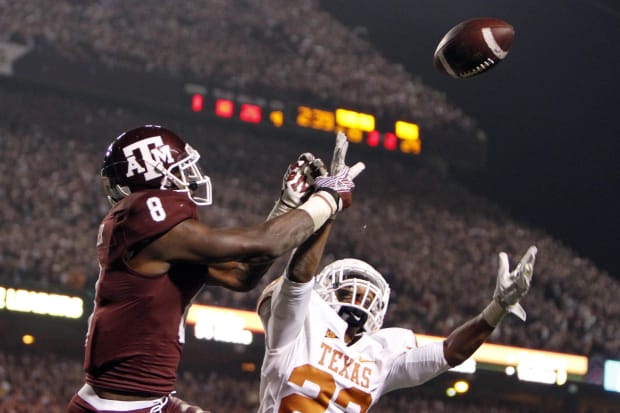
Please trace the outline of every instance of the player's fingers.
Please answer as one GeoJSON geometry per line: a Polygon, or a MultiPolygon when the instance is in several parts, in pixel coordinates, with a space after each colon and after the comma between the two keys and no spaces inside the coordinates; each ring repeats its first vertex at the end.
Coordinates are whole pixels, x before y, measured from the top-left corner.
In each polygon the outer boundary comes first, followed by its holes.
{"type": "Polygon", "coordinates": [[[537,251],[537,248],[534,246],[530,246],[526,253],[521,260],[520,264],[523,268],[523,272],[524,276],[531,280],[533,273],[533,268],[537,251]]]}
{"type": "Polygon", "coordinates": [[[337,134],[336,140],[332,157],[331,168],[331,175],[335,175],[339,173],[345,165],[345,160],[348,148],[348,140],[345,134],[341,130],[337,134]]]}
{"type": "Polygon", "coordinates": [[[525,268],[517,274],[517,278],[515,279],[515,283],[517,284],[519,291],[525,291],[529,288],[530,282],[531,277],[528,277],[527,272],[527,268],[525,268]]]}
{"type": "Polygon", "coordinates": [[[533,246],[530,246],[527,251],[524,258],[525,258],[526,262],[533,265],[535,261],[535,259],[537,252],[537,247],[533,246]]]}
{"type": "Polygon", "coordinates": [[[314,178],[321,176],[325,176],[329,174],[328,173],[326,167],[324,163],[320,158],[316,158],[310,163],[309,168],[310,175],[314,178]]]}
{"type": "Polygon", "coordinates": [[[315,157],[312,153],[308,152],[304,152],[306,153],[302,153],[298,158],[298,160],[304,162],[308,163],[312,162],[315,158],[315,157]]]}
{"type": "Polygon", "coordinates": [[[337,134],[335,146],[334,151],[334,153],[340,153],[343,160],[346,156],[347,151],[348,147],[348,139],[346,135],[341,131],[340,130],[337,134]]]}
{"type": "Polygon", "coordinates": [[[504,252],[500,252],[499,255],[499,267],[498,272],[500,275],[508,272],[509,265],[508,258],[507,254],[504,252]]]}
{"type": "Polygon", "coordinates": [[[365,164],[362,162],[357,162],[356,164],[351,167],[350,167],[349,171],[348,176],[351,180],[355,179],[365,168],[365,164]]]}

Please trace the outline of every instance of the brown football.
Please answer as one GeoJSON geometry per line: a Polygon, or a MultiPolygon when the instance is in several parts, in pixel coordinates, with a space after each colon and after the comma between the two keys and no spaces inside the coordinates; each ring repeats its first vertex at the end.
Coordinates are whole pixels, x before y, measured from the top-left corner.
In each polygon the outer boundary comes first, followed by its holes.
{"type": "Polygon", "coordinates": [[[434,53],[433,64],[437,70],[455,78],[466,78],[478,75],[485,72],[494,67],[507,56],[514,40],[515,32],[512,25],[500,19],[488,17],[482,17],[464,21],[455,26],[446,33],[439,43],[434,53]]]}

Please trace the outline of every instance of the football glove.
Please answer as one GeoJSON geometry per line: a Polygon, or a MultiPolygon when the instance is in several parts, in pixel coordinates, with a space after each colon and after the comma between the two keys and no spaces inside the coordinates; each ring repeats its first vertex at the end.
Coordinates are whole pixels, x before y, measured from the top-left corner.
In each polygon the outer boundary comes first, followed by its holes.
{"type": "Polygon", "coordinates": [[[321,175],[327,175],[327,170],[322,160],[316,157],[311,153],[307,152],[300,155],[297,160],[289,165],[283,177],[280,196],[276,202],[267,220],[285,213],[290,210],[294,209],[304,203],[315,190],[314,184],[315,178],[321,175]]]}
{"type": "Polygon", "coordinates": [[[314,157],[312,153],[307,152],[300,155],[295,163],[290,164],[283,178],[281,189],[280,199],[288,208],[293,209],[304,203],[313,191],[312,186],[314,182],[310,166],[313,162],[322,164],[321,160],[314,157]]]}
{"type": "Polygon", "coordinates": [[[355,187],[354,180],[365,168],[365,165],[361,162],[356,163],[353,167],[348,167],[345,162],[346,153],[348,148],[348,141],[344,133],[338,132],[336,141],[329,175],[321,173],[314,180],[314,185],[315,191],[299,209],[305,210],[311,217],[313,221],[315,231],[319,229],[327,220],[332,219],[341,211],[351,205],[352,199],[352,192],[355,187]]]}
{"type": "Polygon", "coordinates": [[[506,311],[512,313],[523,321],[526,319],[526,313],[519,301],[526,295],[529,290],[532,277],[537,248],[531,245],[514,270],[510,273],[508,257],[505,252],[499,252],[499,267],[497,276],[496,287],[494,292],[493,299],[506,311]]]}
{"type": "Polygon", "coordinates": [[[348,148],[348,140],[346,136],[343,132],[339,131],[337,136],[330,167],[330,174],[316,177],[315,182],[316,190],[326,190],[337,193],[338,212],[350,206],[352,202],[352,192],[355,187],[354,180],[365,168],[364,162],[359,162],[351,167],[346,166],[345,160],[348,148]]]}

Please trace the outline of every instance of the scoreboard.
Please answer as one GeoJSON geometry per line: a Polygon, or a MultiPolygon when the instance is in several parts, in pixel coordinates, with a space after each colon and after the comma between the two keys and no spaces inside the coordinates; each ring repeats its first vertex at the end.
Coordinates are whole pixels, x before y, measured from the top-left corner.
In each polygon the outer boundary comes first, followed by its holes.
{"type": "Polygon", "coordinates": [[[87,60],[83,61],[70,60],[59,54],[56,48],[38,47],[29,50],[16,60],[11,61],[10,74],[0,72],[0,83],[37,87],[42,86],[74,95],[126,103],[168,112],[183,113],[193,117],[217,117],[227,121],[259,125],[265,128],[282,128],[288,131],[297,129],[332,134],[337,131],[345,131],[350,141],[366,147],[372,151],[383,152],[412,158],[437,159],[455,168],[478,169],[487,167],[487,140],[485,132],[475,125],[449,121],[431,125],[420,124],[421,119],[394,119],[353,108],[324,103],[295,102],[293,97],[276,98],[270,93],[254,95],[250,90],[243,91],[218,84],[217,80],[187,79],[180,77],[172,77],[165,73],[137,71],[131,68],[109,67],[100,62],[87,60]]]}
{"type": "Polygon", "coordinates": [[[204,113],[227,119],[253,124],[266,124],[276,128],[291,127],[315,130],[330,133],[344,131],[351,142],[364,144],[369,147],[391,151],[398,151],[405,154],[420,155],[422,151],[422,145],[419,125],[413,122],[403,120],[385,121],[381,120],[381,124],[385,126],[381,131],[377,125],[378,121],[375,115],[347,108],[328,108],[254,97],[216,89],[211,91],[199,84],[186,83],[184,89],[188,105],[195,114],[204,113]]]}

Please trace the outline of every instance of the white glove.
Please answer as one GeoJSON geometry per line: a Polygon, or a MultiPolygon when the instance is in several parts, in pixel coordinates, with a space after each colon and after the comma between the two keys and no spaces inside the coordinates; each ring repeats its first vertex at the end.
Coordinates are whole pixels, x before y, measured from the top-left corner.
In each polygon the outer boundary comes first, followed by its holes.
{"type": "Polygon", "coordinates": [[[352,199],[352,192],[355,186],[353,180],[365,169],[365,165],[361,162],[356,163],[353,167],[349,168],[345,163],[345,159],[348,146],[348,141],[346,136],[343,132],[338,132],[333,154],[330,175],[324,174],[319,174],[315,179],[314,187],[316,191],[299,208],[307,212],[313,220],[315,231],[319,229],[327,220],[332,219],[343,209],[351,205],[352,199]]]}
{"type": "Polygon", "coordinates": [[[321,175],[327,175],[327,171],[322,160],[316,157],[311,153],[307,152],[300,155],[297,160],[289,165],[283,177],[280,197],[276,202],[267,220],[283,214],[291,210],[296,208],[305,202],[314,191],[315,178],[321,175]]]}
{"type": "Polygon", "coordinates": [[[338,196],[337,203],[338,204],[337,213],[350,206],[352,202],[352,192],[355,187],[353,180],[366,168],[364,162],[359,162],[351,167],[346,166],[345,159],[348,148],[348,140],[346,136],[342,131],[338,132],[330,167],[330,174],[327,176],[320,176],[315,179],[315,184],[316,190],[326,190],[331,193],[336,192],[338,196]]]}
{"type": "Polygon", "coordinates": [[[509,265],[507,253],[503,252],[499,252],[499,266],[495,291],[492,298],[506,311],[512,313],[519,318],[524,321],[526,320],[526,312],[519,302],[529,291],[537,249],[535,246],[530,246],[526,253],[524,254],[519,263],[513,271],[509,273],[509,265]]]}
{"type": "Polygon", "coordinates": [[[313,178],[309,172],[311,162],[317,160],[312,153],[307,152],[300,155],[295,163],[290,164],[283,178],[280,199],[287,207],[293,209],[305,202],[312,192],[313,181],[308,178],[313,178]]]}

